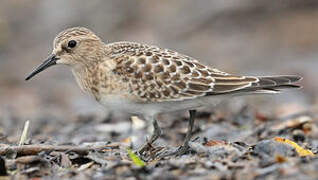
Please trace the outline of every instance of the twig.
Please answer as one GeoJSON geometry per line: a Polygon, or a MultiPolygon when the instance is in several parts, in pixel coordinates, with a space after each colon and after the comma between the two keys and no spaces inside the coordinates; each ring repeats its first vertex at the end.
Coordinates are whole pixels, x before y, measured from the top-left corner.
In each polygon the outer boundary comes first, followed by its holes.
{"type": "Polygon", "coordinates": [[[85,155],[90,151],[94,151],[93,150],[97,151],[101,151],[105,149],[111,149],[118,148],[120,145],[118,143],[114,144],[90,146],[84,146],[64,145],[27,145],[15,146],[11,146],[4,144],[0,144],[0,155],[5,155],[8,153],[16,152],[19,155],[35,155],[42,151],[46,152],[57,151],[66,151],[70,152],[70,151],[85,155]]]}
{"type": "Polygon", "coordinates": [[[20,139],[19,146],[23,145],[26,139],[27,139],[27,135],[29,127],[29,120],[27,120],[24,125],[24,128],[20,139]]]}

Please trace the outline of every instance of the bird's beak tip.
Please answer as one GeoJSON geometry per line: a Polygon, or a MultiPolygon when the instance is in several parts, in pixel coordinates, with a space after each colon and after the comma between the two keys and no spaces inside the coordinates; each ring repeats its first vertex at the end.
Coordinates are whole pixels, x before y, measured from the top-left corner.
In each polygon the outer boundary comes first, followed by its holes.
{"type": "Polygon", "coordinates": [[[46,60],[34,70],[25,78],[25,81],[27,81],[37,74],[51,66],[56,64],[56,60],[60,59],[58,58],[54,55],[50,55],[47,59],[48,60],[46,60]]]}
{"type": "Polygon", "coordinates": [[[24,80],[27,81],[32,77],[27,76],[24,80]]]}

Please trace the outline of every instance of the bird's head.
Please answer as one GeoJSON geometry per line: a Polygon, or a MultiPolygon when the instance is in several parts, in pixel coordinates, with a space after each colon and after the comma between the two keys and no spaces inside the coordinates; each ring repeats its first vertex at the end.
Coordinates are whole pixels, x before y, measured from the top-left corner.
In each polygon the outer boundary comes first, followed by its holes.
{"type": "Polygon", "coordinates": [[[41,64],[32,72],[25,78],[28,80],[37,74],[44,70],[53,65],[60,64],[68,65],[72,67],[79,67],[88,65],[96,62],[100,60],[104,53],[104,45],[100,38],[93,33],[93,32],[86,28],[80,27],[76,27],[74,28],[70,28],[63,31],[58,34],[54,40],[54,48],[52,52],[45,61],[41,64]]]}

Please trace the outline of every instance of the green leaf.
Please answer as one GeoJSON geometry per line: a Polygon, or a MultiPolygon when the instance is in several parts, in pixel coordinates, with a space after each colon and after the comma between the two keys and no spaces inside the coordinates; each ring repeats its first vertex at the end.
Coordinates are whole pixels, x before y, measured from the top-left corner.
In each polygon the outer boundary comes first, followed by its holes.
{"type": "Polygon", "coordinates": [[[134,154],[130,148],[127,148],[128,153],[130,158],[131,158],[135,165],[137,165],[139,167],[144,167],[145,165],[144,161],[142,161],[135,153],[134,154]]]}

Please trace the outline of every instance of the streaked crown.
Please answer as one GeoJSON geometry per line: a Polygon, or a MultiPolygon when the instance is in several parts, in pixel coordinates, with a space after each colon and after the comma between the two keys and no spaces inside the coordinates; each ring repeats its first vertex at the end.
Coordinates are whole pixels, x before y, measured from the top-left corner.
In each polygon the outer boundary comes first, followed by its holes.
{"type": "Polygon", "coordinates": [[[104,51],[104,45],[100,38],[87,28],[81,27],[73,27],[75,28],[70,28],[63,31],[59,33],[56,37],[54,41],[54,49],[52,54],[55,54],[60,60],[57,61],[57,64],[65,64],[70,65],[79,64],[88,64],[96,60],[100,59],[104,51]]]}

